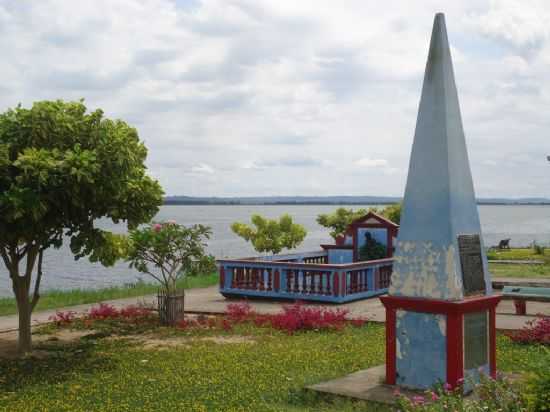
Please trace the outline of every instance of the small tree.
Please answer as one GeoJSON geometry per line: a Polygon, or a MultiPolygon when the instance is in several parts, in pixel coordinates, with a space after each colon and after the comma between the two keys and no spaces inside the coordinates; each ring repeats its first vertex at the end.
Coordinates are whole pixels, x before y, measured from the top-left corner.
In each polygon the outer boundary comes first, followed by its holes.
{"type": "Polygon", "coordinates": [[[115,223],[125,221],[130,229],[150,220],[157,212],[162,202],[162,190],[159,183],[147,176],[145,162],[147,150],[139,139],[137,131],[122,121],[105,119],[100,109],[88,114],[83,102],[64,102],[59,100],[35,102],[30,110],[20,106],[0,114],[0,253],[10,277],[17,304],[19,319],[19,334],[18,349],[21,354],[31,350],[31,314],[39,300],[43,255],[49,247],[59,248],[68,236],[75,258],[86,256],[105,265],[112,265],[124,250],[121,236],[95,228],[95,220],[107,217],[115,223]]]}
{"type": "Polygon", "coordinates": [[[399,225],[400,224],[400,220],[402,207],[402,203],[395,203],[382,208],[378,208],[374,207],[368,210],[385,217],[386,218],[399,225]]]}
{"type": "Polygon", "coordinates": [[[174,323],[178,317],[183,316],[183,303],[180,311],[170,307],[171,302],[178,303],[171,297],[184,296],[184,286],[182,280],[189,276],[212,273],[215,269],[214,257],[206,253],[206,245],[205,240],[209,239],[212,233],[209,227],[201,225],[186,227],[173,222],[163,222],[154,224],[138,229],[132,230],[129,235],[127,262],[135,269],[152,277],[160,283],[162,295],[166,296],[166,304],[162,305],[160,299],[161,293],[159,293],[159,309],[161,318],[167,323],[174,323]]]}
{"type": "Polygon", "coordinates": [[[277,220],[271,220],[255,214],[250,218],[254,227],[248,225],[244,223],[236,222],[231,225],[232,231],[247,241],[250,241],[257,252],[270,252],[274,254],[281,252],[283,248],[290,249],[296,248],[303,240],[307,233],[306,229],[300,224],[293,223],[292,217],[287,214],[283,215],[277,220]]]}
{"type": "Polygon", "coordinates": [[[369,212],[373,212],[385,217],[397,224],[400,224],[401,207],[401,203],[386,206],[385,208],[372,207],[367,210],[363,209],[354,210],[341,207],[331,214],[320,214],[317,218],[317,223],[327,228],[332,229],[329,233],[335,239],[339,236],[344,234],[348,226],[355,220],[364,216],[369,212]]]}
{"type": "Polygon", "coordinates": [[[348,226],[355,220],[363,216],[368,212],[364,209],[359,209],[355,211],[352,209],[347,209],[340,206],[334,213],[328,214],[320,214],[317,218],[317,223],[327,228],[332,229],[329,235],[335,239],[339,236],[345,233],[348,226]]]}

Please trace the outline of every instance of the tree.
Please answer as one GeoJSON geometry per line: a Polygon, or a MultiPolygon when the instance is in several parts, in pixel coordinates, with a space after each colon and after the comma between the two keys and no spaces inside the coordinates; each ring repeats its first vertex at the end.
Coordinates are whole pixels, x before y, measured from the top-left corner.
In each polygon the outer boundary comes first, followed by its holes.
{"type": "Polygon", "coordinates": [[[348,209],[341,207],[331,214],[320,214],[317,218],[317,223],[327,228],[332,229],[329,235],[335,239],[339,236],[345,233],[348,226],[355,220],[363,216],[368,212],[364,209],[359,209],[355,211],[352,209],[348,209]]]}
{"type": "Polygon", "coordinates": [[[293,223],[292,217],[287,214],[281,216],[278,221],[265,218],[256,214],[251,217],[252,224],[256,227],[252,227],[244,223],[236,222],[231,225],[232,231],[247,241],[250,241],[257,252],[270,252],[277,255],[283,248],[292,249],[297,247],[303,240],[306,236],[307,232],[303,226],[299,224],[293,223]]]}
{"type": "Polygon", "coordinates": [[[139,139],[137,131],[124,122],[105,118],[100,109],[88,113],[83,101],[65,102],[58,100],[35,102],[29,110],[20,106],[0,114],[0,253],[10,276],[17,304],[19,319],[19,332],[18,349],[21,354],[31,350],[31,315],[40,297],[43,254],[51,247],[59,248],[65,239],[70,239],[70,247],[76,259],[86,256],[92,261],[108,265],[114,264],[124,251],[123,237],[95,228],[95,219],[110,218],[114,223],[125,222],[130,229],[150,220],[157,212],[162,202],[162,190],[158,182],[147,176],[145,162],[147,150],[139,139]]]}
{"type": "MultiPolygon", "coordinates": [[[[206,245],[205,240],[209,239],[212,232],[209,227],[201,225],[186,227],[173,222],[154,223],[154,224],[141,228],[132,230],[129,235],[127,261],[140,272],[147,274],[159,282],[168,302],[172,302],[169,297],[177,295],[180,289],[183,298],[184,290],[180,281],[188,276],[211,273],[216,269],[214,257],[207,254],[205,249],[206,245]]],[[[170,314],[181,315],[169,309],[167,304],[158,310],[165,310],[160,319],[171,319],[170,314]]],[[[183,317],[183,305],[181,314],[183,317]]]]}
{"type": "Polygon", "coordinates": [[[400,224],[400,220],[402,207],[402,203],[395,203],[382,208],[373,207],[368,210],[385,217],[386,218],[399,225],[400,224]]]}

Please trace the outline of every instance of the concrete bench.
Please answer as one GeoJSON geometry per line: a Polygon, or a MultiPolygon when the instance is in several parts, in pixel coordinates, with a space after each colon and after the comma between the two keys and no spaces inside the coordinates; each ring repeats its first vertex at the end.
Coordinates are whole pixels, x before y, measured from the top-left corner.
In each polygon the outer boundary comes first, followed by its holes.
{"type": "Polygon", "coordinates": [[[516,314],[521,315],[526,315],[526,301],[545,302],[550,302],[550,287],[535,287],[513,286],[506,286],[503,288],[502,297],[504,299],[513,299],[516,310],[516,314]]]}

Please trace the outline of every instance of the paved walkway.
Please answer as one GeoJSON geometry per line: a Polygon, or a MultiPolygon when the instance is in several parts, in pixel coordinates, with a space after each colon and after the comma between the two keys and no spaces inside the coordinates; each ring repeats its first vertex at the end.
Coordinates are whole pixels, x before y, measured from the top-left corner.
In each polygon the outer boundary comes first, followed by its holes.
{"type": "MultiPolygon", "coordinates": [[[[223,313],[228,303],[236,302],[226,299],[218,293],[218,286],[213,286],[208,288],[192,289],[186,292],[186,300],[185,305],[186,311],[204,313],[223,313]]],[[[496,324],[498,329],[519,329],[525,325],[527,321],[532,320],[534,314],[539,313],[550,315],[550,303],[528,302],[527,306],[528,316],[516,316],[513,301],[501,301],[497,309],[497,315],[496,324]]],[[[333,308],[345,308],[349,310],[352,317],[367,317],[373,321],[384,322],[385,318],[385,312],[383,306],[378,298],[372,298],[349,303],[329,306],[333,308]]],[[[258,313],[273,313],[279,311],[284,302],[264,300],[251,300],[251,304],[258,313]]],[[[149,296],[121,299],[104,302],[119,307],[142,303],[155,304],[155,296],[149,296]]],[[[10,331],[17,330],[18,325],[17,314],[8,316],[0,316],[0,333],[10,331]]],[[[33,314],[33,324],[38,324],[48,322],[49,318],[55,314],[56,310],[48,310],[33,314]]],[[[536,279],[527,279],[495,278],[494,281],[504,281],[509,282],[513,280],[515,284],[526,284],[532,281],[541,282],[536,279]]],[[[81,313],[86,311],[96,304],[85,304],[64,309],[71,310],[81,313]]],[[[550,279],[545,281],[550,287],[550,279]]]]}

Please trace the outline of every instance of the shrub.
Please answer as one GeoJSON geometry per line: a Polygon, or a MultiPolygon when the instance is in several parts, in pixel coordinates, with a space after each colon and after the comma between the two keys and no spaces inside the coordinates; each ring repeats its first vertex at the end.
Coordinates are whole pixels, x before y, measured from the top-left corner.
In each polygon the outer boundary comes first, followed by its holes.
{"type": "Polygon", "coordinates": [[[94,306],[90,309],[88,314],[88,318],[95,320],[114,319],[119,317],[120,313],[118,309],[111,305],[103,303],[100,303],[99,306],[94,306]]]}
{"type": "Polygon", "coordinates": [[[538,343],[548,345],[550,345],[550,316],[539,314],[536,319],[527,322],[527,325],[520,330],[506,333],[514,342],[523,343],[538,343]]]}
{"type": "Polygon", "coordinates": [[[62,325],[66,325],[71,323],[75,320],[77,312],[73,311],[56,311],[56,314],[49,317],[49,320],[54,322],[58,326],[62,325]]]}
{"type": "MultiPolygon", "coordinates": [[[[550,411],[550,364],[547,362],[539,365],[529,376],[527,380],[526,392],[525,397],[529,406],[529,410],[535,412],[550,411]]],[[[545,348],[548,354],[550,349],[545,348]]]]}
{"type": "Polygon", "coordinates": [[[436,386],[433,390],[429,390],[423,395],[419,395],[409,398],[397,392],[397,405],[402,412],[434,412],[438,411],[471,412],[493,411],[524,412],[528,410],[525,402],[517,390],[506,379],[500,378],[495,380],[481,373],[480,379],[480,383],[474,386],[474,395],[469,399],[463,396],[464,388],[462,383],[452,390],[449,384],[436,386]]]}
{"type": "Polygon", "coordinates": [[[307,233],[304,226],[293,222],[292,216],[286,214],[282,215],[278,220],[268,219],[256,214],[251,217],[252,226],[239,222],[234,222],[231,226],[231,230],[240,237],[250,242],[257,252],[270,252],[276,255],[284,249],[282,248],[291,249],[295,248],[301,244],[307,233]]]}
{"type": "Polygon", "coordinates": [[[112,305],[101,303],[97,306],[93,306],[89,311],[87,317],[88,320],[104,320],[111,319],[128,320],[135,321],[150,316],[153,311],[149,308],[133,305],[131,305],[118,309],[112,305]]]}
{"type": "Polygon", "coordinates": [[[256,314],[253,310],[251,305],[247,302],[238,302],[240,303],[228,304],[225,312],[228,319],[235,322],[242,322],[250,319],[256,314]]]}
{"type": "Polygon", "coordinates": [[[271,315],[270,320],[272,328],[283,330],[291,334],[299,330],[326,329],[340,329],[344,327],[346,320],[346,316],[350,311],[343,309],[332,310],[324,307],[308,307],[299,302],[292,305],[283,306],[283,311],[277,314],[271,315]]]}
{"type": "Polygon", "coordinates": [[[539,245],[534,241],[532,245],[533,250],[534,254],[539,255],[544,255],[545,249],[543,246],[539,245]]]}

